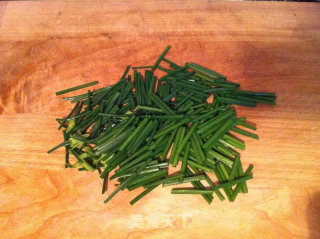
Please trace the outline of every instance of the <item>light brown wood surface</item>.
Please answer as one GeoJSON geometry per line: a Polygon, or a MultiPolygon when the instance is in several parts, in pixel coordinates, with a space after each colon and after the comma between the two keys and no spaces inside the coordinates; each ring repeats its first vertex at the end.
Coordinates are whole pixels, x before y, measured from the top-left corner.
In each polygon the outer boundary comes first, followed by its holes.
{"type": "MultiPolygon", "coordinates": [[[[78,1],[20,2],[0,2],[0,232],[0,238],[163,238],[217,238],[221,239],[244,238],[299,238],[320,239],[320,5],[316,3],[254,2],[170,1],[78,1]],[[248,120],[257,124],[260,141],[246,140],[246,149],[242,154],[243,165],[254,164],[254,180],[248,181],[249,193],[245,195],[241,194],[234,203],[220,202],[216,197],[210,206],[199,196],[170,195],[170,188],[158,188],[135,206],[130,206],[129,202],[138,192],[122,192],[106,205],[102,201],[107,197],[101,194],[101,181],[96,173],[86,173],[64,168],[64,149],[49,155],[45,151],[62,141],[62,135],[58,132],[55,118],[65,115],[72,106],[53,94],[58,90],[96,80],[103,86],[116,82],[128,64],[135,65],[152,64],[168,43],[173,47],[167,57],[181,64],[187,61],[202,64],[224,74],[232,81],[240,82],[243,89],[277,93],[278,99],[275,107],[261,105],[252,109],[239,107],[239,115],[247,116],[248,120]],[[166,224],[169,215],[174,223],[174,228],[166,224]],[[186,220],[183,225],[183,214],[186,220]]],[[[110,183],[109,192],[115,187],[110,183]]]]}

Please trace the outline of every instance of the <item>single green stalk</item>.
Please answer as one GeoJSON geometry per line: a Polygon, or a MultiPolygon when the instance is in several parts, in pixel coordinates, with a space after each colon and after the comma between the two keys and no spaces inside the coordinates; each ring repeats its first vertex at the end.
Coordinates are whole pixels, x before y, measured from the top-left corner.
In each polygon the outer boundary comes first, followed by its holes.
{"type": "Polygon", "coordinates": [[[73,87],[63,90],[56,92],[57,97],[59,95],[60,95],[74,91],[88,87],[93,86],[99,83],[98,81],[95,81],[85,84],[73,87]]]}

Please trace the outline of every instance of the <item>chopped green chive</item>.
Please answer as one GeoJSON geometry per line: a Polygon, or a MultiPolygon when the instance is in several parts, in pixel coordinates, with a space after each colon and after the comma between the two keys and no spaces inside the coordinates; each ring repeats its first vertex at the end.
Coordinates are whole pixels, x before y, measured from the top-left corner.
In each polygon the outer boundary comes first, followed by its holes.
{"type": "Polygon", "coordinates": [[[222,126],[222,127],[215,132],[208,140],[204,145],[204,149],[206,150],[210,150],[215,143],[231,128],[234,122],[234,120],[232,119],[228,119],[222,126]]]}
{"type": "Polygon", "coordinates": [[[132,200],[130,202],[131,205],[135,204],[137,202],[144,197],[158,186],[158,185],[154,186],[148,188],[132,200]]]}
{"type": "Polygon", "coordinates": [[[192,181],[205,180],[205,176],[203,175],[196,175],[198,176],[185,177],[182,181],[176,180],[163,183],[164,188],[165,186],[169,186],[183,183],[192,182],[192,181]]]}
{"type": "Polygon", "coordinates": [[[93,81],[95,82],[92,82],[85,84],[70,88],[60,91],[56,92],[56,95],[60,95],[74,91],[88,87],[96,85],[100,82],[96,81],[93,81]]]}
{"type": "MultiPolygon", "coordinates": [[[[183,156],[181,170],[181,175],[179,179],[180,183],[181,181],[182,183],[184,176],[187,166],[187,158],[188,160],[191,144],[191,143],[189,140],[186,145],[186,148],[183,156]]],[[[175,153],[178,154],[178,152],[175,153]]]]}
{"type": "Polygon", "coordinates": [[[258,135],[244,130],[239,128],[235,126],[231,128],[231,130],[242,135],[253,138],[253,139],[257,139],[257,140],[259,139],[258,135]]]}
{"type": "Polygon", "coordinates": [[[152,66],[139,66],[137,67],[132,67],[133,70],[140,69],[145,69],[154,67],[152,66]]]}
{"type": "Polygon", "coordinates": [[[249,180],[253,178],[250,174],[249,176],[245,176],[234,180],[229,182],[224,183],[214,187],[213,189],[209,190],[203,189],[205,190],[191,189],[172,189],[171,193],[174,194],[211,194],[216,190],[223,188],[229,187],[243,182],[249,180]]]}
{"type": "Polygon", "coordinates": [[[137,105],[137,107],[138,109],[147,111],[158,112],[162,113],[163,111],[163,110],[158,108],[147,106],[137,105]]]}
{"type": "MultiPolygon", "coordinates": [[[[214,193],[222,201],[227,197],[232,203],[239,193],[248,193],[246,181],[251,179],[252,164],[244,173],[240,159],[240,154],[237,150],[245,150],[245,143],[240,139],[244,136],[258,139],[258,135],[247,130],[256,130],[255,126],[247,123],[245,117],[237,118],[235,108],[231,105],[239,105],[253,107],[259,103],[274,105],[276,100],[276,93],[253,92],[240,89],[240,84],[230,81],[224,76],[219,73],[195,63],[187,63],[181,66],[166,58],[167,54],[171,47],[167,46],[153,65],[147,66],[126,67],[119,81],[113,85],[94,90],[89,90],[83,94],[62,98],[76,104],[66,117],[56,119],[63,134],[64,141],[47,152],[51,153],[61,147],[65,147],[65,167],[76,168],[80,171],[92,172],[97,170],[103,182],[102,187],[102,194],[108,193],[105,203],[109,202],[117,193],[126,189],[131,191],[141,187],[146,189],[129,202],[132,205],[139,201],[159,185],[168,186],[184,183],[190,183],[194,189],[172,189],[172,194],[200,194],[209,205],[212,201],[214,193]],[[117,188],[109,194],[107,188],[107,181],[117,179],[117,188]],[[74,155],[78,162],[71,164],[69,158],[70,153],[74,155]],[[155,75],[156,69],[161,70],[164,75],[159,78],[155,75]],[[212,181],[211,172],[218,180],[218,184],[212,181]],[[168,177],[168,173],[173,167],[176,171],[168,177]],[[241,138],[234,137],[231,133],[237,133],[241,138]],[[163,62],[168,63],[166,67],[159,66],[163,62]],[[208,188],[204,186],[203,181],[209,184],[208,188]],[[210,96],[213,96],[213,101],[209,104],[210,96]]],[[[56,92],[59,95],[92,86],[99,82],[93,82],[56,92]]]]}
{"type": "Polygon", "coordinates": [[[163,59],[168,52],[171,48],[171,46],[167,46],[166,48],[160,56],[152,67],[152,70],[155,70],[163,59]]]}

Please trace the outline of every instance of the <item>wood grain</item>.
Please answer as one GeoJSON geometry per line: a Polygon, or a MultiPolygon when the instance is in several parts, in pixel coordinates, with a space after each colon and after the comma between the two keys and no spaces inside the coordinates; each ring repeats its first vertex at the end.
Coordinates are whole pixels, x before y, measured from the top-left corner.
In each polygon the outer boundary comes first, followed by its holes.
{"type": "MultiPolygon", "coordinates": [[[[315,239],[320,238],[320,152],[319,142],[320,134],[320,5],[315,3],[255,2],[169,1],[117,1],[97,2],[87,1],[67,2],[63,1],[33,2],[0,2],[0,214],[1,238],[186,238],[306,238],[315,239]],[[107,205],[102,203],[106,196],[101,195],[101,181],[96,173],[86,173],[64,168],[64,151],[60,150],[50,155],[45,154],[48,149],[61,142],[62,136],[57,132],[55,118],[65,114],[72,106],[55,97],[54,92],[72,86],[97,80],[103,85],[108,85],[117,81],[127,64],[135,65],[152,63],[167,44],[173,45],[168,57],[180,63],[195,62],[212,68],[228,76],[230,80],[241,83],[243,89],[276,92],[278,99],[276,107],[260,106],[254,109],[239,108],[239,115],[246,116],[258,126],[259,141],[247,140],[247,148],[242,154],[244,165],[255,164],[254,179],[248,183],[250,194],[242,195],[233,203],[215,201],[210,207],[198,196],[170,195],[169,188],[158,188],[142,202],[130,207],[129,202],[137,193],[121,193],[107,205]],[[164,225],[151,227],[146,221],[155,213],[157,221],[168,216],[174,221],[174,228],[164,225]],[[134,216],[143,218],[142,228],[131,228],[134,216]],[[183,221],[183,215],[187,215],[187,221],[183,221]]],[[[109,190],[113,191],[114,185],[109,184],[109,190]]]]}

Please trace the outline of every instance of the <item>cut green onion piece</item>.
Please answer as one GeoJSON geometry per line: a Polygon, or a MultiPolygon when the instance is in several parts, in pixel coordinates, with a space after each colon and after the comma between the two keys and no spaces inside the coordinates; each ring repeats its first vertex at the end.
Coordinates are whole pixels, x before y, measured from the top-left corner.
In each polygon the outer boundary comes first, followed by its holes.
{"type": "Polygon", "coordinates": [[[199,65],[195,63],[186,63],[187,67],[191,69],[202,73],[206,75],[215,79],[226,79],[226,77],[216,72],[204,67],[199,65]]]}
{"type": "Polygon", "coordinates": [[[213,157],[225,164],[231,166],[233,165],[233,160],[230,159],[224,156],[213,150],[209,150],[211,151],[208,151],[208,154],[213,157]]]}
{"type": "Polygon", "coordinates": [[[133,174],[122,183],[114,192],[110,194],[106,200],[103,202],[106,203],[112,199],[119,191],[127,187],[127,185],[133,181],[137,176],[137,174],[135,173],[133,174]]]}
{"type": "Polygon", "coordinates": [[[234,122],[234,120],[233,119],[229,119],[224,123],[222,127],[211,136],[204,145],[204,149],[208,151],[209,150],[213,147],[213,146],[222,136],[223,135],[231,128],[234,122]]]}
{"type": "Polygon", "coordinates": [[[224,188],[232,186],[236,184],[241,183],[248,180],[252,179],[252,177],[250,174],[249,176],[245,176],[234,180],[226,183],[224,183],[214,187],[214,189],[210,190],[205,190],[207,189],[202,190],[196,189],[172,189],[171,193],[174,194],[211,194],[216,190],[221,189],[219,188],[224,188]]]}
{"type": "Polygon", "coordinates": [[[247,101],[234,98],[220,97],[218,97],[217,100],[222,103],[232,104],[245,106],[250,107],[255,107],[256,105],[256,103],[251,101],[247,101]]]}
{"type": "Polygon", "coordinates": [[[137,105],[137,108],[141,110],[151,111],[155,112],[159,112],[162,113],[163,111],[163,110],[158,108],[147,106],[145,106],[137,105]]]}
{"type": "Polygon", "coordinates": [[[175,113],[172,109],[165,104],[156,94],[152,94],[151,96],[151,100],[161,109],[162,109],[162,111],[168,114],[170,114],[174,115],[175,113]]]}
{"type": "Polygon", "coordinates": [[[203,175],[196,175],[198,176],[185,177],[182,181],[182,182],[178,180],[166,182],[164,183],[163,184],[164,187],[178,184],[190,182],[194,181],[205,180],[205,176],[203,175]]]}
{"type": "Polygon", "coordinates": [[[132,200],[130,202],[131,205],[135,204],[137,202],[153,190],[159,185],[155,185],[157,186],[150,187],[148,188],[132,200]]]}
{"type": "Polygon", "coordinates": [[[123,143],[120,147],[119,149],[120,151],[124,150],[131,141],[143,128],[148,122],[150,120],[149,118],[145,118],[134,131],[130,135],[123,143]]]}
{"type": "Polygon", "coordinates": [[[192,161],[193,160],[188,160],[187,163],[188,164],[193,167],[198,168],[196,169],[200,169],[206,172],[214,172],[214,170],[205,166],[204,166],[192,161]]]}
{"type": "Polygon", "coordinates": [[[70,88],[60,91],[56,92],[56,95],[60,95],[74,91],[88,87],[95,85],[99,83],[98,81],[95,81],[85,84],[70,88]]]}
{"type": "MultiPolygon", "coordinates": [[[[211,189],[215,188],[215,186],[213,182],[207,174],[208,173],[204,173],[205,177],[205,178],[207,182],[211,188],[211,189]]],[[[217,195],[222,202],[223,200],[224,202],[225,198],[222,193],[218,190],[215,190],[216,195],[217,195]]]]}
{"type": "Polygon", "coordinates": [[[258,135],[244,130],[239,128],[235,126],[231,128],[231,130],[242,135],[255,139],[259,140],[257,139],[259,139],[258,135]]]}
{"type": "Polygon", "coordinates": [[[154,67],[152,66],[138,66],[136,67],[132,67],[133,70],[140,69],[145,69],[154,67]]]}
{"type": "MultiPolygon", "coordinates": [[[[189,155],[191,144],[191,143],[189,140],[186,145],[186,148],[183,156],[181,168],[181,175],[179,179],[180,183],[181,181],[182,183],[184,176],[187,166],[187,162],[189,155]]],[[[177,151],[176,153],[178,153],[177,151]]]]}
{"type": "Polygon", "coordinates": [[[252,125],[245,123],[246,119],[242,120],[241,121],[239,117],[236,121],[236,124],[239,125],[240,125],[247,128],[254,130],[256,130],[256,127],[252,125]]]}
{"type": "Polygon", "coordinates": [[[169,44],[160,56],[152,67],[152,70],[155,70],[158,66],[162,60],[168,52],[170,50],[171,46],[169,46],[169,44]]]}
{"type": "Polygon", "coordinates": [[[186,119],[184,119],[177,123],[175,123],[163,129],[159,130],[156,134],[154,138],[157,139],[155,138],[161,137],[161,136],[166,134],[184,124],[190,123],[189,122],[192,120],[188,118],[186,119]]]}
{"type": "Polygon", "coordinates": [[[229,180],[233,181],[232,180],[235,178],[237,171],[238,173],[238,169],[240,162],[240,157],[237,155],[236,154],[235,158],[231,171],[231,172],[229,176],[229,180]]]}
{"type": "Polygon", "coordinates": [[[181,189],[175,188],[171,190],[171,194],[212,194],[213,192],[212,190],[200,189],[181,189]]]}

